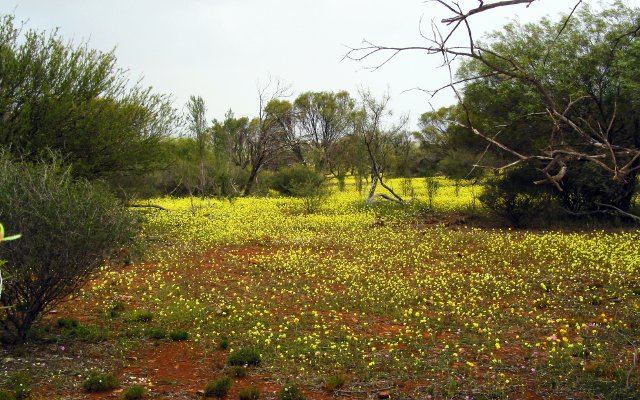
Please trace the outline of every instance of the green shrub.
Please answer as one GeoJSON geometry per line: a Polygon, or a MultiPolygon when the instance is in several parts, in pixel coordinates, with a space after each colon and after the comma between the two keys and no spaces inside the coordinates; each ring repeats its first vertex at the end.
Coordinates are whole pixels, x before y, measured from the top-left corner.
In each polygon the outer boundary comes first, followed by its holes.
{"type": "Polygon", "coordinates": [[[11,279],[6,281],[0,301],[0,328],[9,340],[19,343],[24,341],[30,328],[39,317],[82,285],[97,271],[106,255],[132,238],[135,224],[130,214],[114,196],[101,186],[84,181],[73,180],[68,169],[64,169],[59,162],[32,164],[14,161],[4,152],[0,152],[0,220],[23,236],[19,239],[5,243],[0,247],[0,259],[7,261],[3,268],[11,279]]]}
{"type": "Polygon", "coordinates": [[[62,333],[64,336],[77,338],[80,341],[88,343],[98,343],[106,340],[109,336],[109,332],[102,328],[90,325],[81,325],[77,320],[60,318],[57,322],[58,326],[62,329],[62,333]]]}
{"type": "Polygon", "coordinates": [[[257,387],[251,386],[253,387],[243,389],[239,391],[239,400],[255,400],[259,399],[260,395],[260,391],[257,387]]]}
{"type": "Polygon", "coordinates": [[[542,178],[541,173],[531,165],[524,165],[506,171],[505,175],[488,180],[484,186],[484,192],[479,196],[480,200],[485,206],[496,214],[506,219],[515,227],[522,227],[529,223],[535,218],[549,213],[552,198],[549,187],[542,185],[535,185],[534,182],[542,178]]]}
{"type": "Polygon", "coordinates": [[[6,385],[10,390],[16,399],[24,399],[28,398],[31,392],[31,376],[28,372],[24,371],[20,371],[11,375],[7,381],[6,385]]]}
{"type": "Polygon", "coordinates": [[[128,400],[138,400],[143,398],[145,393],[145,388],[142,386],[138,385],[134,385],[126,389],[123,393],[123,399],[128,400]]]}
{"type": "Polygon", "coordinates": [[[246,366],[250,365],[255,366],[259,365],[261,362],[261,358],[260,354],[257,350],[250,348],[243,348],[238,350],[231,353],[228,358],[228,364],[232,366],[246,366]]]}
{"type": "Polygon", "coordinates": [[[310,168],[302,165],[281,168],[272,175],[270,181],[270,187],[285,196],[303,197],[314,191],[315,188],[319,188],[323,182],[324,178],[321,174],[310,168]]]}
{"type": "Polygon", "coordinates": [[[109,317],[114,318],[119,316],[126,308],[124,303],[119,301],[115,302],[111,307],[108,312],[109,317]]]}
{"type": "Polygon", "coordinates": [[[170,336],[171,340],[176,341],[183,341],[188,340],[189,336],[189,333],[185,331],[179,330],[175,331],[172,331],[169,336],[170,336]]]}
{"type": "Polygon", "coordinates": [[[218,348],[222,350],[224,350],[228,349],[229,345],[229,339],[227,338],[221,338],[219,343],[218,344],[218,348]]]}
{"type": "Polygon", "coordinates": [[[279,393],[278,398],[280,400],[306,400],[306,398],[303,394],[299,387],[295,384],[290,383],[284,386],[279,393]]]}
{"type": "Polygon", "coordinates": [[[6,389],[0,389],[0,400],[16,400],[15,394],[11,391],[6,389]]]}
{"type": "Polygon", "coordinates": [[[150,328],[146,333],[147,336],[152,339],[158,340],[166,338],[167,334],[166,330],[162,328],[158,327],[154,328],[150,328]]]}
{"type": "Polygon", "coordinates": [[[68,329],[73,329],[78,327],[80,322],[76,319],[72,319],[58,318],[57,321],[57,325],[59,328],[68,329]]]}
{"type": "Polygon", "coordinates": [[[107,391],[115,389],[119,387],[119,383],[117,379],[113,374],[109,373],[103,373],[96,371],[92,371],[88,377],[83,384],[83,387],[86,391],[94,393],[107,391]]]}
{"type": "Polygon", "coordinates": [[[326,390],[332,391],[336,390],[340,388],[345,384],[346,380],[345,376],[342,374],[337,374],[329,376],[326,380],[324,386],[326,390]]]}
{"type": "Polygon", "coordinates": [[[102,342],[108,339],[109,335],[108,331],[102,328],[95,326],[89,326],[81,325],[73,330],[73,335],[80,341],[88,343],[97,343],[102,342]]]}
{"type": "Polygon", "coordinates": [[[434,177],[425,177],[424,179],[429,207],[433,209],[433,202],[441,186],[440,182],[434,177]]]}
{"type": "Polygon", "coordinates": [[[232,385],[232,379],[226,376],[218,379],[207,384],[204,390],[204,397],[212,397],[221,398],[225,397],[228,393],[232,385]]]}
{"type": "Polygon", "coordinates": [[[243,366],[237,365],[233,365],[235,366],[231,366],[228,370],[227,373],[230,377],[237,378],[242,378],[246,377],[247,373],[247,369],[243,366]]]}
{"type": "Polygon", "coordinates": [[[135,310],[130,316],[130,320],[134,322],[148,322],[152,321],[153,317],[153,313],[147,310],[135,310]]]}
{"type": "Polygon", "coordinates": [[[274,173],[271,178],[271,188],[286,196],[298,197],[302,199],[304,211],[309,214],[318,211],[324,199],[327,195],[327,191],[323,184],[324,180],[324,176],[311,168],[301,165],[283,168],[274,173]]]}

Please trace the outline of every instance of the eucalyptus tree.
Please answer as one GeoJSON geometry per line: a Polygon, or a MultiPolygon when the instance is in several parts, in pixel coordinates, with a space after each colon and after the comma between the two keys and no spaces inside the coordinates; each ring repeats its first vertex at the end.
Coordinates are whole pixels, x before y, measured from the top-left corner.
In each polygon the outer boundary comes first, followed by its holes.
{"type": "Polygon", "coordinates": [[[338,92],[304,92],[297,97],[294,103],[294,109],[299,135],[311,148],[314,163],[319,170],[328,170],[336,175],[335,160],[335,145],[339,140],[352,132],[353,126],[352,122],[356,104],[355,100],[345,91],[338,92]]]}

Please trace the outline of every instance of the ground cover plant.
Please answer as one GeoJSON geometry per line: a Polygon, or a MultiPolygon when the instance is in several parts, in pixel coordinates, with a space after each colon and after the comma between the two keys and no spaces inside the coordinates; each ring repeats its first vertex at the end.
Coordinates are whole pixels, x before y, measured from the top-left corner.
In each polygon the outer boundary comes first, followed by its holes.
{"type": "MultiPolygon", "coordinates": [[[[235,366],[246,368],[246,375],[235,377],[227,398],[237,398],[239,392],[255,386],[265,398],[275,398],[293,380],[306,398],[317,399],[344,396],[363,398],[389,391],[395,398],[418,399],[561,398],[610,399],[639,398],[640,382],[638,362],[640,343],[640,235],[636,230],[562,231],[523,230],[466,226],[459,212],[472,209],[478,189],[464,184],[456,197],[454,183],[440,178],[439,189],[429,205],[423,179],[413,183],[416,201],[407,205],[367,204],[349,180],[345,192],[334,190],[316,213],[307,214],[301,199],[280,197],[227,199],[156,199],[151,202],[172,211],[149,209],[142,229],[148,248],[147,261],[120,267],[106,267],[81,293],[78,299],[64,305],[65,319],[107,328],[111,334],[99,351],[114,355],[107,361],[124,388],[142,383],[149,397],[200,390],[235,366]],[[189,332],[185,341],[150,339],[150,330],[189,332]],[[124,302],[122,315],[110,316],[109,309],[124,302]]],[[[81,376],[59,385],[32,385],[49,394],[78,393],[86,373],[67,367],[81,376]]],[[[1,366],[3,374],[26,367],[19,356],[1,366]]],[[[37,379],[56,383],[53,367],[37,379]]],[[[80,344],[69,342],[65,351],[73,357],[80,344]]],[[[389,182],[399,188],[402,180],[389,182]]]]}

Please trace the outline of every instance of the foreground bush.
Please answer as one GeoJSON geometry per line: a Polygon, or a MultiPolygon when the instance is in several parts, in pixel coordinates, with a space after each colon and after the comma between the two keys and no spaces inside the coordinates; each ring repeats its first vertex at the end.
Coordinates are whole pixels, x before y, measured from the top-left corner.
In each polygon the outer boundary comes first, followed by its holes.
{"type": "Polygon", "coordinates": [[[73,180],[68,169],[63,168],[58,162],[31,164],[11,160],[5,153],[0,153],[0,220],[22,235],[21,239],[5,243],[0,248],[0,259],[6,260],[4,290],[0,299],[0,330],[4,331],[4,338],[14,342],[24,341],[30,328],[39,317],[84,284],[99,267],[110,251],[126,242],[134,233],[134,224],[130,215],[114,196],[103,188],[85,181],[73,180]]]}
{"type": "Polygon", "coordinates": [[[115,389],[119,387],[119,382],[116,377],[112,374],[108,373],[101,373],[94,370],[83,384],[83,388],[88,392],[95,393],[107,391],[115,389]]]}

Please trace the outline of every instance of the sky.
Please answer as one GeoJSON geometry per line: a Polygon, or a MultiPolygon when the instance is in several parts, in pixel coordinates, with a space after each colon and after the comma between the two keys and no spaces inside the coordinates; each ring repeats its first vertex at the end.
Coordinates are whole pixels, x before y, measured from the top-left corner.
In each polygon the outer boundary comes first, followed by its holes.
{"type": "MultiPolygon", "coordinates": [[[[226,111],[232,109],[236,116],[255,116],[258,112],[258,88],[278,80],[291,87],[290,100],[304,91],[348,91],[355,96],[362,87],[379,97],[388,91],[395,115],[408,114],[410,128],[415,128],[422,112],[454,103],[450,93],[443,93],[434,98],[415,88],[434,89],[448,83],[448,73],[437,58],[418,52],[404,52],[378,70],[370,69],[380,61],[373,59],[360,62],[343,59],[350,47],[359,47],[364,39],[374,43],[393,46],[425,45],[420,33],[421,20],[423,30],[428,30],[431,20],[439,21],[447,12],[433,1],[411,0],[108,0],[0,0],[0,14],[14,14],[17,21],[25,21],[27,29],[46,31],[57,29],[62,37],[75,43],[88,42],[90,47],[104,51],[114,50],[120,67],[127,69],[132,82],[141,79],[144,86],[152,86],[156,92],[171,94],[175,107],[182,110],[190,95],[201,95],[206,102],[208,118],[223,119],[226,111]]],[[[528,7],[521,5],[504,8],[489,15],[479,15],[471,20],[474,31],[480,33],[497,29],[513,18],[523,22],[536,21],[546,15],[557,18],[560,13],[569,13],[578,0],[537,0],[528,7]]],[[[478,0],[459,0],[462,6],[477,6],[478,0]]],[[[628,5],[639,6],[640,0],[628,0],[628,5]]]]}

